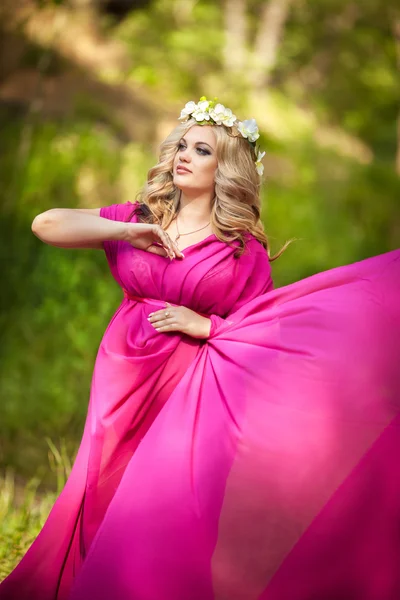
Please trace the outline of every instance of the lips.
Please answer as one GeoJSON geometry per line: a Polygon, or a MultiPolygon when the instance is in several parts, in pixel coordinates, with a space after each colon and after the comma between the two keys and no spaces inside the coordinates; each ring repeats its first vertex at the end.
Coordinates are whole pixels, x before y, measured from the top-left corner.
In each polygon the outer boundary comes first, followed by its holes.
{"type": "Polygon", "coordinates": [[[179,165],[176,169],[177,173],[181,172],[182,173],[190,173],[192,172],[188,170],[188,169],[184,167],[179,165]]]}

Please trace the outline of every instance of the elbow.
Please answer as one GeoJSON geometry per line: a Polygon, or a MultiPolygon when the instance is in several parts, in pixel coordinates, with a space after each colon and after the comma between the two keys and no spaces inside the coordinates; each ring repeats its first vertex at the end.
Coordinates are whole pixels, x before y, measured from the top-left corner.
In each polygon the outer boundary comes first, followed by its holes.
{"type": "Polygon", "coordinates": [[[33,221],[31,225],[31,229],[34,234],[41,239],[45,236],[45,232],[49,230],[53,226],[55,221],[54,216],[50,213],[53,211],[49,210],[36,216],[33,221]]]}
{"type": "Polygon", "coordinates": [[[32,223],[31,228],[32,232],[36,235],[38,235],[40,227],[40,224],[42,219],[42,215],[40,214],[35,217],[32,223]]]}

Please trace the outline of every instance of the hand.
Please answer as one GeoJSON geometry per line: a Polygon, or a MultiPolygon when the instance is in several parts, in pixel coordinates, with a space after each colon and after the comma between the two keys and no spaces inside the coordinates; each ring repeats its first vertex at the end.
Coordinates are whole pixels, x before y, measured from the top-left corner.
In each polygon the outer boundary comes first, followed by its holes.
{"type": "Polygon", "coordinates": [[[184,258],[184,255],[177,246],[171,239],[167,232],[164,231],[160,225],[140,223],[127,223],[124,239],[132,245],[137,248],[164,256],[168,256],[171,260],[177,257],[184,258]]]}
{"type": "Polygon", "coordinates": [[[172,306],[166,301],[166,308],[150,313],[148,319],[157,331],[164,332],[180,331],[192,337],[200,339],[208,339],[211,328],[211,319],[202,316],[188,308],[183,306],[172,306]]]}

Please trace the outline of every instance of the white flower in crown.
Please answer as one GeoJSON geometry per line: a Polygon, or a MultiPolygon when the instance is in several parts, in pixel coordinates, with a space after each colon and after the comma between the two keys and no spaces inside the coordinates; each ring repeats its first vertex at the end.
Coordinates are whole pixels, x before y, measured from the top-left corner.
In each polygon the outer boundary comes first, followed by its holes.
{"type": "Polygon", "coordinates": [[[195,118],[196,120],[197,121],[210,120],[209,108],[210,102],[206,100],[201,100],[197,105],[193,111],[191,116],[195,118]]]}
{"type": "Polygon", "coordinates": [[[236,115],[233,114],[231,109],[227,108],[222,104],[218,103],[215,107],[210,109],[210,115],[217,125],[221,125],[222,124],[226,126],[232,127],[236,120],[236,115]]]}
{"type": "Polygon", "coordinates": [[[258,152],[255,164],[257,172],[260,176],[262,176],[264,172],[264,167],[261,161],[262,159],[265,155],[265,151],[263,152],[262,153],[259,149],[258,152]]]}
{"type": "Polygon", "coordinates": [[[181,114],[178,120],[187,120],[192,113],[197,107],[196,103],[192,101],[188,101],[190,102],[187,102],[184,108],[182,109],[181,114]]]}
{"type": "Polygon", "coordinates": [[[255,119],[250,119],[237,123],[237,127],[242,136],[246,138],[251,142],[255,142],[259,137],[258,127],[255,119]]]}

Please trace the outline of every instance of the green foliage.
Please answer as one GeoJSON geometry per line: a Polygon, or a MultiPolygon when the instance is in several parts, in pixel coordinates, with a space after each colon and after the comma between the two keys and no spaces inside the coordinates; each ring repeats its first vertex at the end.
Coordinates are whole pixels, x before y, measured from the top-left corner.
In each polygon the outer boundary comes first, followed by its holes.
{"type": "Polygon", "coordinates": [[[275,75],[292,98],[311,107],[322,120],[338,123],[349,132],[358,136],[371,146],[382,158],[391,159],[395,151],[396,138],[395,125],[398,109],[398,78],[397,55],[393,29],[393,6],[381,0],[372,0],[359,4],[343,0],[310,0],[305,3],[294,3],[279,57],[279,63],[275,75]]]}
{"type": "Polygon", "coordinates": [[[39,490],[40,481],[38,477],[30,478],[25,484],[21,484],[11,469],[7,469],[4,476],[0,476],[0,580],[4,578],[18,563],[38,534],[44,523],[57,497],[63,488],[71,469],[71,460],[67,453],[64,441],[62,441],[59,448],[48,438],[49,451],[48,455],[50,468],[57,478],[57,487],[55,492],[44,492],[39,490]]]}
{"type": "Polygon", "coordinates": [[[203,92],[201,81],[203,75],[221,68],[221,53],[223,41],[221,34],[221,11],[218,4],[209,2],[197,2],[187,21],[181,24],[179,16],[171,10],[171,3],[163,0],[156,0],[147,9],[132,12],[120,25],[116,31],[117,38],[124,43],[131,59],[132,67],[130,71],[130,77],[133,81],[161,91],[172,99],[181,99],[189,94],[195,97],[201,96],[203,92]]]}
{"type": "Polygon", "coordinates": [[[396,248],[400,239],[399,220],[394,217],[399,214],[400,181],[389,164],[377,161],[369,165],[362,165],[330,150],[315,147],[314,141],[304,138],[284,149],[284,161],[291,159],[291,170],[282,178],[270,177],[264,192],[265,222],[267,231],[272,237],[272,247],[275,252],[285,240],[294,236],[298,238],[273,265],[273,274],[277,285],[285,285],[323,270],[358,260],[396,248]]]}
{"type": "Polygon", "coordinates": [[[6,475],[0,479],[0,579],[4,578],[16,565],[25,553],[39,532],[56,498],[55,493],[49,493],[42,497],[37,495],[38,479],[33,477],[25,486],[16,486],[15,477],[11,471],[7,471],[6,475]]]}
{"type": "Polygon", "coordinates": [[[23,132],[14,122],[3,129],[3,140],[7,148],[1,167],[2,189],[1,244],[1,261],[7,267],[3,273],[3,289],[0,325],[2,331],[0,393],[3,403],[0,431],[3,443],[1,461],[5,465],[14,465],[20,473],[28,475],[42,464],[46,448],[41,440],[47,433],[56,436],[67,434],[69,448],[75,447],[87,408],[91,371],[105,323],[118,304],[121,292],[110,282],[107,265],[101,252],[89,250],[67,250],[43,245],[29,230],[35,215],[54,206],[73,207],[79,205],[79,193],[89,192],[98,177],[103,192],[95,202],[97,206],[118,202],[116,179],[120,166],[118,142],[103,128],[78,121],[71,124],[51,122],[34,129],[30,152],[19,164],[19,143],[23,132]]]}

